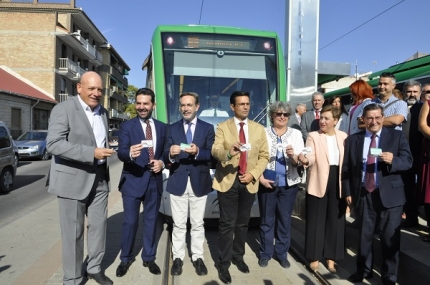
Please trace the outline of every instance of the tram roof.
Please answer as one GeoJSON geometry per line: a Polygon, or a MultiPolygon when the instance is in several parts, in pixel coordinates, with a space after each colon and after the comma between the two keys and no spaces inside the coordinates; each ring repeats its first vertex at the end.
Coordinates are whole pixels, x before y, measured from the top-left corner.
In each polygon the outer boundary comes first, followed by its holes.
{"type": "Polygon", "coordinates": [[[206,25],[160,25],[155,28],[154,34],[161,32],[183,32],[206,33],[216,33],[225,34],[244,35],[255,36],[274,37],[278,37],[276,32],[272,31],[256,30],[241,28],[224,26],[206,25]]]}

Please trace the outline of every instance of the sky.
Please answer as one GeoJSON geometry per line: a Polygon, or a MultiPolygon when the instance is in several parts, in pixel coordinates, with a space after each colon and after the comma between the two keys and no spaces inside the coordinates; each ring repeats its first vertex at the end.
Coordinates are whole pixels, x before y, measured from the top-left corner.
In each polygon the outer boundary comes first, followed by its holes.
{"type": "MultiPolygon", "coordinates": [[[[430,0],[321,0],[319,20],[319,61],[352,63],[351,74],[355,74],[356,64],[358,72],[378,71],[404,61],[418,51],[430,54],[430,40],[428,33],[430,26],[430,0]],[[341,37],[337,42],[330,43],[341,37]],[[396,6],[387,11],[391,6],[396,6]]],[[[141,68],[144,60],[148,54],[153,31],[159,24],[199,24],[202,0],[76,0],[76,6],[82,9],[114,47],[131,69],[130,73],[127,77],[130,84],[139,87],[144,87],[146,74],[141,68]]],[[[285,31],[285,10],[286,0],[203,0],[203,5],[200,24],[229,26],[278,32],[284,47],[285,31]]],[[[293,0],[306,2],[307,0],[293,0]]]]}

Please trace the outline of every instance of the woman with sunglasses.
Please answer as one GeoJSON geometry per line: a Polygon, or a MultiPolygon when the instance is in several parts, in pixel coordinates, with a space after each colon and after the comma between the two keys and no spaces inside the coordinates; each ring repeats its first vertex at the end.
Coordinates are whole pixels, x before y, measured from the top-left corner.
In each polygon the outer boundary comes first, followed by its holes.
{"type": "MultiPolygon", "coordinates": [[[[312,270],[317,271],[319,267],[319,260],[325,258],[327,262],[327,269],[332,273],[336,273],[335,260],[343,259],[345,252],[345,219],[346,201],[341,189],[340,175],[344,152],[344,144],[347,134],[334,128],[339,120],[341,113],[340,109],[328,104],[321,111],[319,123],[320,131],[310,132],[307,138],[305,152],[299,155],[299,160],[305,167],[309,167],[307,180],[306,209],[305,257],[311,261],[310,266],[312,270]]],[[[350,202],[351,198],[346,198],[350,202]]]]}
{"type": "Polygon", "coordinates": [[[290,239],[291,217],[298,189],[298,185],[301,181],[301,177],[298,170],[298,156],[304,148],[304,145],[301,132],[296,129],[287,126],[292,110],[288,103],[277,101],[269,106],[269,117],[272,125],[266,128],[266,134],[269,147],[269,162],[266,169],[259,179],[260,185],[258,193],[258,197],[261,221],[260,228],[260,254],[259,265],[265,268],[272,257],[276,258],[282,267],[287,268],[291,265],[287,258],[287,253],[290,246],[290,239]]]}

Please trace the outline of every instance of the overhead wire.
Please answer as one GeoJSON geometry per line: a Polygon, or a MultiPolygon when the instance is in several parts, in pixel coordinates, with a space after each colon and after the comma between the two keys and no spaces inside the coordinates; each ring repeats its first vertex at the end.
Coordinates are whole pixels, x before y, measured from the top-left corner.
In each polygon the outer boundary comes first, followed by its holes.
{"type": "Polygon", "coordinates": [[[380,13],[363,23],[358,26],[350,31],[346,33],[338,38],[334,40],[328,44],[319,49],[319,51],[320,51],[325,48],[336,42],[346,36],[363,26],[373,20],[385,13],[387,12],[396,6],[407,0],[403,0],[397,3],[380,13]]]}
{"type": "Polygon", "coordinates": [[[204,3],[204,0],[202,0],[201,9],[200,11],[199,24],[200,25],[202,15],[202,11],[204,3]]]}

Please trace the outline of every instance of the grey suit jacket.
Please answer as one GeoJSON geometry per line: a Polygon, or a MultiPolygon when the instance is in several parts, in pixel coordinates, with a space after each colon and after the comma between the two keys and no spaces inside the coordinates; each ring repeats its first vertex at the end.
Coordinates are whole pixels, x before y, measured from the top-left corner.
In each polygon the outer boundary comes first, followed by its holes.
{"type": "Polygon", "coordinates": [[[293,114],[291,114],[288,121],[288,127],[291,127],[300,131],[301,131],[300,123],[299,122],[295,113],[293,114]]]}
{"type": "MultiPolygon", "coordinates": [[[[93,186],[96,177],[97,163],[94,157],[94,152],[97,145],[94,134],[86,115],[76,96],[55,106],[52,111],[50,116],[47,139],[47,151],[53,155],[51,163],[49,187],[47,191],[61,197],[81,200],[87,197],[93,186]]],[[[100,111],[106,131],[106,148],[108,143],[108,132],[107,111],[102,107],[100,111]]],[[[109,168],[107,163],[106,172],[106,176],[109,183],[109,168]]]]}
{"type": "Polygon", "coordinates": [[[314,110],[310,110],[312,111],[308,111],[303,114],[302,115],[300,127],[301,127],[302,135],[305,142],[307,138],[309,132],[314,131],[318,131],[319,129],[319,124],[317,120],[315,120],[314,110]]]}

